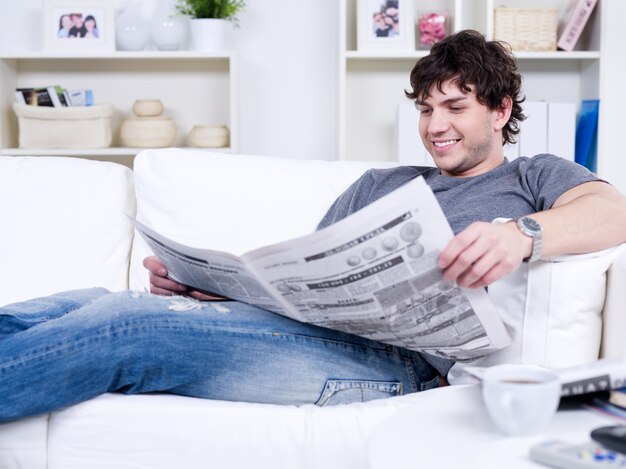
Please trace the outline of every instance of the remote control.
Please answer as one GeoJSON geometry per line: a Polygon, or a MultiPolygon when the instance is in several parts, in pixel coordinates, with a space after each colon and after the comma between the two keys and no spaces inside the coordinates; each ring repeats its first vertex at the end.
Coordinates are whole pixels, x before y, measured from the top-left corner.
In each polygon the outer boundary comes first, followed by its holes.
{"type": "Polygon", "coordinates": [[[559,441],[554,440],[541,443],[532,447],[530,451],[530,456],[533,460],[556,468],[569,469],[575,469],[622,468],[626,468],[626,456],[611,450],[606,449],[598,444],[592,442],[580,444],[570,444],[559,441]]]}
{"type": "Polygon", "coordinates": [[[603,446],[607,448],[621,453],[626,455],[626,425],[618,425],[614,426],[609,426],[596,429],[591,432],[591,438],[603,446]]]}

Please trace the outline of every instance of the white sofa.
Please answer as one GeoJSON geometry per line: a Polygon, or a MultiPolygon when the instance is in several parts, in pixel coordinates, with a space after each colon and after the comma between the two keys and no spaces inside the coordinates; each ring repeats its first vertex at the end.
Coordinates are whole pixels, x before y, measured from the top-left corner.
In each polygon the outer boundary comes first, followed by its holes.
{"type": "MultiPolygon", "coordinates": [[[[140,238],[135,238],[127,213],[166,235],[187,244],[240,252],[312,231],[336,196],[370,166],[391,166],[387,163],[307,161],[238,155],[227,155],[191,150],[146,150],[136,157],[134,171],[117,164],[73,158],[43,157],[0,157],[0,305],[70,289],[101,286],[114,290],[147,288],[147,275],[140,262],[149,252],[140,238]]],[[[280,406],[212,401],[160,394],[132,396],[106,394],[90,401],[52,413],[0,425],[0,469],[13,468],[240,468],[261,467],[284,468],[366,468],[368,439],[384,419],[421,400],[418,394],[329,408],[280,406]]],[[[512,347],[490,360],[529,362],[555,367],[591,362],[599,356],[625,356],[626,256],[620,248],[575,260],[563,259],[523,269],[489,290],[503,305],[501,311],[510,329],[521,328],[512,347]]]]}

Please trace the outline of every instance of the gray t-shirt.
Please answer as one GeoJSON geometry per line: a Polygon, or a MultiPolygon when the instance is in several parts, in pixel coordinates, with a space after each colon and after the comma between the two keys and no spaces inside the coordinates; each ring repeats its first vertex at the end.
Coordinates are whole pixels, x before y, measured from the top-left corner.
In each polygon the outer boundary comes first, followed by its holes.
{"type": "MultiPolygon", "coordinates": [[[[413,179],[421,175],[431,188],[455,234],[460,232],[476,220],[490,222],[498,217],[515,218],[551,208],[560,195],[580,184],[598,179],[595,175],[582,166],[553,155],[542,154],[531,158],[520,157],[510,162],[506,160],[492,171],[478,176],[465,178],[454,178],[441,175],[437,168],[405,166],[387,169],[371,169],[354,183],[336,200],[318,225],[318,229],[328,226],[355,212],[413,179]]],[[[444,377],[453,362],[424,354],[424,358],[434,366],[444,377]]]]}

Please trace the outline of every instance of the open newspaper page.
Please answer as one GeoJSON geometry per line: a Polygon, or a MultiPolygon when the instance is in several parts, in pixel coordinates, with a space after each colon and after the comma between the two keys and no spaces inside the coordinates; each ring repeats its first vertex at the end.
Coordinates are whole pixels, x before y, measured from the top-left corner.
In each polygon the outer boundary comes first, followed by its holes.
{"type": "Polygon", "coordinates": [[[145,240],[153,252],[168,269],[168,276],[180,283],[190,286],[198,290],[217,294],[243,302],[251,304],[270,311],[289,316],[281,303],[250,271],[243,260],[237,256],[225,252],[189,247],[168,239],[136,220],[133,220],[135,227],[145,240]]]}
{"type": "Polygon", "coordinates": [[[430,187],[419,177],[343,220],[311,235],[253,251],[243,256],[258,276],[298,312],[293,317],[301,321],[351,333],[383,342],[460,361],[472,360],[493,352],[509,344],[510,338],[484,289],[461,289],[451,282],[444,280],[437,261],[441,251],[453,237],[453,233],[430,187]]]}
{"type": "Polygon", "coordinates": [[[454,235],[432,191],[420,177],[331,226],[306,236],[251,251],[239,257],[223,252],[191,248],[169,240],[136,221],[135,226],[168,269],[172,278],[184,284],[258,306],[300,321],[347,332],[391,344],[459,361],[473,360],[502,348],[510,343],[508,333],[483,289],[462,289],[444,279],[437,263],[440,252],[454,235]]]}

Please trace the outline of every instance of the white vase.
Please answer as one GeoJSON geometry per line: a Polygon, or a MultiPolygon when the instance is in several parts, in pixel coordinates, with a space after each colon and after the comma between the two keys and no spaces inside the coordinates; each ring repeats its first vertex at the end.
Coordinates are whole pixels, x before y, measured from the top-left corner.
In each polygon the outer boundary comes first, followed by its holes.
{"type": "Polygon", "coordinates": [[[154,16],[151,25],[151,38],[158,50],[177,50],[182,49],[186,38],[186,18],[177,13],[170,0],[161,0],[159,7],[154,16]]]}
{"type": "Polygon", "coordinates": [[[210,18],[202,18],[200,19],[190,19],[190,26],[193,45],[195,50],[212,51],[223,50],[227,25],[227,20],[210,18]]]}
{"type": "Polygon", "coordinates": [[[120,50],[135,51],[144,49],[148,42],[150,33],[149,28],[149,22],[142,16],[140,3],[135,0],[130,0],[128,6],[118,17],[115,24],[117,48],[120,50]]]}

